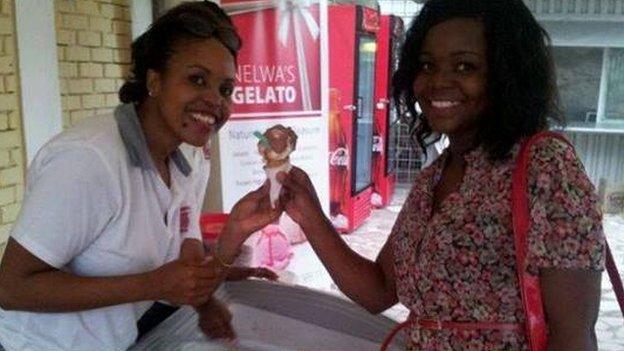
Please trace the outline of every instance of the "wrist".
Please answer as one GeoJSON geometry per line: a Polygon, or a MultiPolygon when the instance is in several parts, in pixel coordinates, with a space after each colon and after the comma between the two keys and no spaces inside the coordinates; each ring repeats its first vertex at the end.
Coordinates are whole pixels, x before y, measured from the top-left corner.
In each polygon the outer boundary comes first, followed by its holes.
{"type": "Polygon", "coordinates": [[[226,271],[223,276],[226,276],[228,271],[232,266],[235,257],[233,258],[228,254],[230,251],[226,249],[225,252],[226,252],[225,256],[222,252],[224,251],[220,247],[219,240],[215,244],[214,249],[211,254],[212,257],[219,267],[219,271],[226,271]]]}
{"type": "Polygon", "coordinates": [[[224,238],[230,241],[234,240],[235,241],[244,241],[243,237],[242,232],[238,227],[238,226],[236,222],[237,221],[229,220],[228,221],[223,228],[221,233],[218,238],[220,239],[224,238]]]}
{"type": "Polygon", "coordinates": [[[141,289],[144,296],[142,296],[141,300],[146,301],[155,301],[162,300],[165,295],[163,291],[164,287],[163,280],[159,276],[159,270],[157,269],[139,275],[140,285],[145,288],[141,289]]]}
{"type": "Polygon", "coordinates": [[[226,263],[231,263],[237,254],[240,247],[247,238],[246,236],[242,235],[240,230],[234,225],[229,222],[224,228],[215,245],[215,251],[221,259],[226,260],[226,263]]]}
{"type": "Polygon", "coordinates": [[[232,265],[238,254],[241,245],[233,243],[229,241],[225,240],[219,240],[216,245],[214,251],[212,255],[216,263],[224,270],[228,270],[232,265]]]}
{"type": "Polygon", "coordinates": [[[301,223],[299,223],[300,226],[305,233],[311,233],[318,230],[327,225],[333,226],[329,220],[324,214],[320,208],[316,211],[312,211],[307,215],[303,217],[301,223]]]}

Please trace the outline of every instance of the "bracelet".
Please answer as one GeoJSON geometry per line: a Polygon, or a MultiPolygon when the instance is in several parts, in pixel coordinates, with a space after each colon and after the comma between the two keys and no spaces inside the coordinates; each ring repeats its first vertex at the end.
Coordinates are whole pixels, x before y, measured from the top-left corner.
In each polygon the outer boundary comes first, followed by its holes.
{"type": "Polygon", "coordinates": [[[218,244],[215,244],[214,253],[213,251],[213,256],[219,264],[225,268],[231,268],[233,264],[229,264],[224,261],[218,254],[218,244]]]}

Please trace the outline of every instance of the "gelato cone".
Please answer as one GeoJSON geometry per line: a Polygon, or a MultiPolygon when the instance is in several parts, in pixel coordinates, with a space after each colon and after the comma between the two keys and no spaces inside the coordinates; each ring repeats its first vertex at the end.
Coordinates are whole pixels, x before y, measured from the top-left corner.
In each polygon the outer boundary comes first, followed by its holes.
{"type": "Polygon", "coordinates": [[[264,169],[266,175],[270,182],[270,201],[272,208],[275,208],[276,203],[283,185],[276,178],[278,173],[284,171],[282,172],[288,173],[292,167],[289,161],[279,166],[270,168],[266,167],[264,169]]]}
{"type": "Polygon", "coordinates": [[[276,177],[279,172],[284,172],[288,173],[292,167],[290,163],[290,154],[295,150],[296,146],[297,136],[291,128],[284,127],[283,125],[276,125],[266,130],[263,134],[255,131],[254,135],[259,138],[258,149],[263,158],[265,173],[270,182],[270,199],[271,205],[274,209],[282,187],[281,183],[278,182],[276,177]]]}

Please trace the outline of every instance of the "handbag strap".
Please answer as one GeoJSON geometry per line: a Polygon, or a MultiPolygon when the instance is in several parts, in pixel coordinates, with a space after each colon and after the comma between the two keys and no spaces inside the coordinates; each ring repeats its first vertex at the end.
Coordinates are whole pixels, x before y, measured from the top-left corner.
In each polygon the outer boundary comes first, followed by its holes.
{"type": "Polygon", "coordinates": [[[528,165],[530,158],[531,148],[540,140],[546,138],[554,138],[566,143],[573,148],[573,145],[561,134],[550,131],[543,131],[535,134],[522,143],[518,154],[512,176],[512,195],[511,199],[512,205],[512,219],[517,267],[519,273],[524,272],[524,264],[526,260],[528,244],[528,240],[527,236],[530,225],[530,211],[528,199],[528,165]]]}
{"type": "Polygon", "coordinates": [[[516,262],[516,271],[520,295],[525,316],[525,335],[531,351],[545,351],[547,347],[547,328],[539,278],[530,274],[524,269],[528,248],[528,233],[531,221],[528,197],[528,165],[530,158],[531,147],[542,138],[553,137],[568,142],[563,136],[550,132],[539,132],[522,143],[516,161],[512,176],[512,190],[511,195],[512,221],[516,262]]]}

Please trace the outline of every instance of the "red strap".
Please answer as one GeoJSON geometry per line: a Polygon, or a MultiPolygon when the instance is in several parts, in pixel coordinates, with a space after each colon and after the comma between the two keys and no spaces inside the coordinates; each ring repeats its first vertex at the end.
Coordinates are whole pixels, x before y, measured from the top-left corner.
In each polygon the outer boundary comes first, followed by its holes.
{"type": "Polygon", "coordinates": [[[516,259],[516,268],[520,293],[525,314],[525,331],[530,350],[535,351],[545,351],[547,347],[547,330],[539,280],[537,276],[530,275],[525,269],[528,241],[527,237],[530,224],[530,210],[528,200],[528,173],[527,168],[532,146],[541,139],[549,137],[556,138],[570,144],[563,136],[557,133],[547,131],[535,134],[522,144],[516,162],[512,177],[512,192],[511,196],[512,218],[516,259]]]}
{"type": "Polygon", "coordinates": [[[390,332],[386,337],[383,342],[381,346],[380,351],[387,351],[387,350],[395,336],[400,331],[404,328],[408,327],[412,322],[409,318],[407,321],[397,324],[392,328],[390,332]]]}

